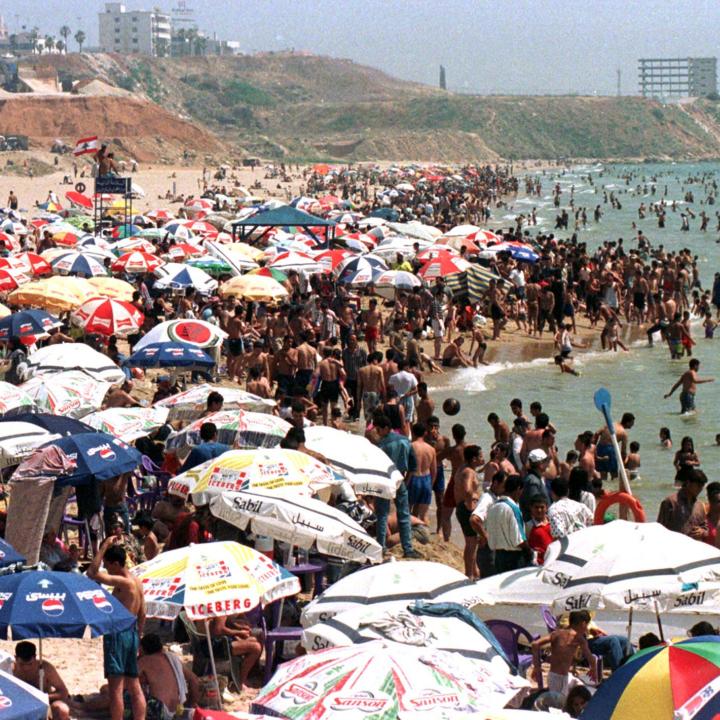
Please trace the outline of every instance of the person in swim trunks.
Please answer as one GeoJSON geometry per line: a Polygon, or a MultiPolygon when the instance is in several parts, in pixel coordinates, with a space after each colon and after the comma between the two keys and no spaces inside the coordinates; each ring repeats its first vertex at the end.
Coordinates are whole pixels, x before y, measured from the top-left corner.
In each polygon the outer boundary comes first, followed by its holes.
{"type": "Polygon", "coordinates": [[[473,511],[478,501],[480,493],[480,483],[475,470],[484,464],[482,449],[477,445],[470,445],[465,447],[463,452],[464,464],[460,466],[454,476],[454,489],[456,505],[456,515],[464,537],[465,543],[463,554],[466,575],[471,580],[479,580],[479,570],[476,559],[479,538],[470,520],[473,511]]]}
{"type": "Polygon", "coordinates": [[[428,513],[432,498],[432,488],[437,475],[437,458],[435,448],[424,439],[428,429],[424,423],[418,422],[413,425],[411,430],[412,438],[412,446],[416,456],[417,466],[410,478],[408,485],[408,497],[411,514],[417,516],[423,523],[427,523],[428,513]]]}

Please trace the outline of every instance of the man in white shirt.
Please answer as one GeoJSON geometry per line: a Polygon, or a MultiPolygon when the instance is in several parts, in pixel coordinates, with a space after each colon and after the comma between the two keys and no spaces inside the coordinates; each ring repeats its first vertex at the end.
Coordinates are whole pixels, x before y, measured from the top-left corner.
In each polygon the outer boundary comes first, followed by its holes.
{"type": "Polygon", "coordinates": [[[509,279],[513,284],[515,291],[516,297],[521,300],[525,299],[525,291],[526,279],[523,271],[519,266],[515,266],[511,271],[509,275],[509,279]]]}
{"type": "Polygon", "coordinates": [[[388,383],[397,393],[400,402],[403,406],[405,410],[405,416],[408,423],[411,423],[413,420],[418,381],[415,375],[407,370],[407,361],[403,359],[398,362],[398,372],[390,376],[388,383]]]}
{"type": "Polygon", "coordinates": [[[495,554],[495,569],[497,573],[501,573],[521,568],[527,565],[530,554],[530,549],[526,538],[524,523],[518,502],[523,489],[523,482],[520,476],[514,475],[506,478],[504,494],[489,508],[485,523],[485,529],[487,534],[489,547],[495,554]]]}
{"type": "Polygon", "coordinates": [[[482,578],[491,576],[495,574],[494,552],[490,548],[485,524],[489,510],[504,493],[507,473],[501,470],[495,473],[491,479],[490,487],[481,496],[470,518],[470,523],[477,533],[479,538],[477,554],[477,564],[482,578]]]}
{"type": "Polygon", "coordinates": [[[572,500],[568,496],[568,481],[558,477],[551,481],[551,490],[553,502],[548,511],[548,518],[553,539],[560,539],[578,530],[593,525],[593,514],[585,504],[572,500]]]}

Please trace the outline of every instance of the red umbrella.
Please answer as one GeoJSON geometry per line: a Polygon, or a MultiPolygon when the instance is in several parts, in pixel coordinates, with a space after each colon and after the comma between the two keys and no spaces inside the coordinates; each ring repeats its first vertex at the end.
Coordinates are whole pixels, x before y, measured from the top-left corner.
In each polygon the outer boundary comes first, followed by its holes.
{"type": "Polygon", "coordinates": [[[325,267],[332,271],[345,259],[354,255],[352,252],[342,249],[335,249],[331,250],[326,250],[313,255],[314,259],[325,267]]]}
{"type": "Polygon", "coordinates": [[[132,274],[152,272],[164,264],[162,260],[156,256],[142,251],[132,251],[122,255],[115,261],[111,265],[112,270],[116,272],[126,272],[132,274]]]}
{"type": "Polygon", "coordinates": [[[83,194],[76,191],[69,191],[65,193],[65,197],[74,205],[88,209],[93,209],[93,203],[91,199],[83,194]]]}
{"type": "Polygon", "coordinates": [[[14,270],[18,270],[26,274],[39,275],[50,275],[53,271],[49,263],[42,257],[38,254],[31,252],[25,252],[23,253],[15,254],[4,258],[0,258],[0,268],[14,270]]]}
{"type": "Polygon", "coordinates": [[[89,299],[72,313],[72,320],[84,329],[85,333],[96,333],[110,336],[114,334],[124,336],[138,331],[143,324],[144,316],[132,303],[124,301],[102,297],[89,299]]]}
{"type": "Polygon", "coordinates": [[[0,292],[9,292],[16,289],[25,282],[28,282],[31,278],[17,270],[5,269],[0,269],[0,292]]]}
{"type": "Polygon", "coordinates": [[[466,271],[470,263],[458,256],[452,256],[447,253],[442,253],[435,258],[426,262],[417,273],[419,277],[429,280],[457,273],[466,271]]]}
{"type": "Polygon", "coordinates": [[[186,258],[204,255],[207,253],[204,250],[189,243],[179,243],[172,246],[168,249],[168,256],[175,261],[181,261],[186,258]]]}

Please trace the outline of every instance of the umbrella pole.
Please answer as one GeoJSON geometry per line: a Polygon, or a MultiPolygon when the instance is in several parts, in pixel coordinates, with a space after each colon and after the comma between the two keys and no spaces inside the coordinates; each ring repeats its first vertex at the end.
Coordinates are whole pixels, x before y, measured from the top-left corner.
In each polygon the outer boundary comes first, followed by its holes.
{"type": "Polygon", "coordinates": [[[659,632],[661,642],[665,642],[665,640],[662,625],[658,605],[656,600],[654,603],[655,611],[659,632]]]}
{"type": "Polygon", "coordinates": [[[215,689],[217,696],[217,709],[222,711],[222,699],[220,693],[219,685],[216,668],[214,654],[212,646],[212,642],[208,620],[205,618],[205,628],[211,668],[215,689]]]}
{"type": "Polygon", "coordinates": [[[627,632],[628,634],[628,643],[631,643],[632,628],[633,618],[633,609],[632,605],[629,609],[628,624],[627,632]]]}
{"type": "Polygon", "coordinates": [[[39,688],[40,692],[44,692],[44,671],[42,661],[43,652],[42,651],[42,637],[39,637],[39,659],[40,663],[39,674],[39,688]]]}

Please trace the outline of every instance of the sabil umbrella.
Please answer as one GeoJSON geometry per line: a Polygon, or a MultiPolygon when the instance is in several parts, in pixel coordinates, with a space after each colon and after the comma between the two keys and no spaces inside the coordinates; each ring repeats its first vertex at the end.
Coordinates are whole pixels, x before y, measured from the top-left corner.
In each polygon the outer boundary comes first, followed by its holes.
{"type": "Polygon", "coordinates": [[[223,397],[223,410],[239,409],[257,412],[271,413],[275,405],[274,401],[265,399],[237,388],[222,387],[219,391],[217,385],[205,384],[193,386],[182,392],[157,402],[155,406],[170,408],[169,422],[182,421],[187,422],[202,416],[206,409],[207,398],[210,392],[218,391],[223,397]]]}

